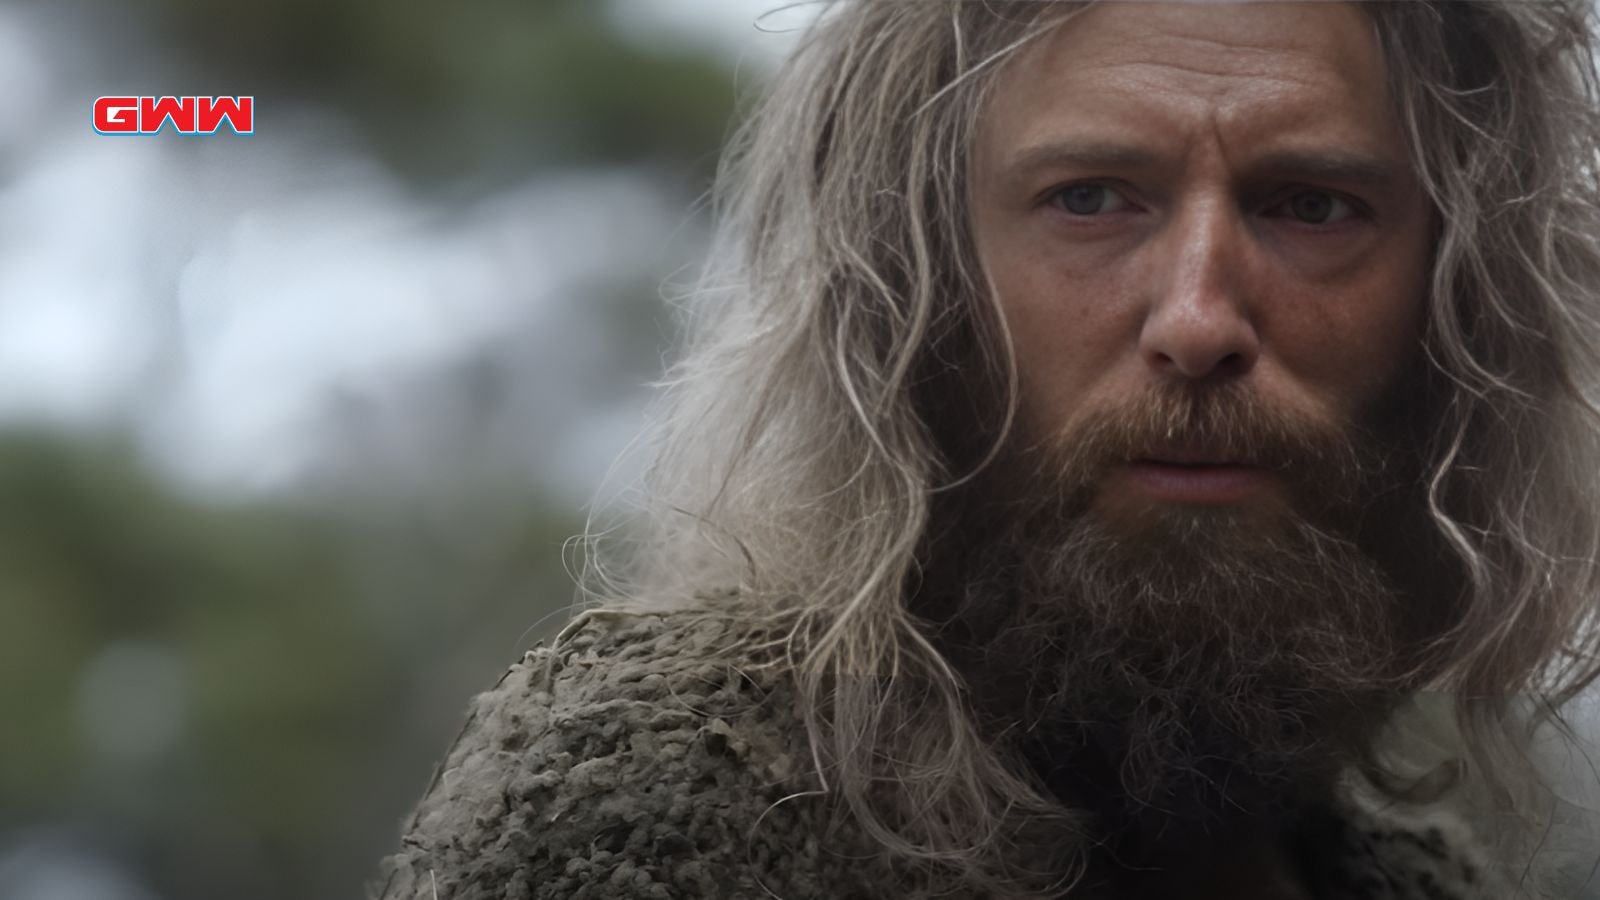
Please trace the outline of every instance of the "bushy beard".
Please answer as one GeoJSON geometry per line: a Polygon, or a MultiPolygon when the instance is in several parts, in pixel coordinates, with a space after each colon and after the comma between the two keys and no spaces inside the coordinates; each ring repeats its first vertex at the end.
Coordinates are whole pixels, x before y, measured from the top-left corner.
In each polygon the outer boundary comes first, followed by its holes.
{"type": "Polygon", "coordinates": [[[1414,472],[1393,435],[1347,423],[1325,423],[1277,411],[1242,390],[1157,394],[1091,416],[999,462],[933,549],[947,558],[929,560],[923,605],[937,642],[967,682],[976,716],[995,740],[1025,758],[1039,779],[1070,806],[1092,812],[1127,855],[1161,855],[1171,842],[1192,846],[1206,833],[1224,838],[1233,821],[1289,815],[1324,798],[1338,773],[1358,758],[1410,682],[1411,636],[1417,633],[1394,569],[1407,565],[1392,545],[1400,529],[1415,524],[1414,472]],[[1241,506],[1154,504],[1106,497],[1102,489],[1113,469],[1131,459],[1162,457],[1163,448],[1199,450],[1273,470],[1284,490],[1241,506]]]}

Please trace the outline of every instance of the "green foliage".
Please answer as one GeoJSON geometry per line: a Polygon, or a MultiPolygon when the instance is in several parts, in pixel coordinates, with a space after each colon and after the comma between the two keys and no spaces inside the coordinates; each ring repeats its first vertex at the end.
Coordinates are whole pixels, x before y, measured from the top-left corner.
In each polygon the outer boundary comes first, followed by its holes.
{"type": "MultiPolygon", "coordinates": [[[[417,796],[471,693],[491,682],[533,639],[553,632],[574,590],[561,565],[561,542],[579,529],[576,512],[553,504],[503,469],[464,450],[420,484],[348,471],[299,499],[219,505],[189,497],[150,474],[124,443],[38,434],[0,435],[0,826],[80,822],[129,844],[162,896],[178,900],[348,897],[398,835],[398,820],[417,796]],[[141,756],[110,756],[91,734],[85,684],[108,651],[131,642],[166,653],[183,679],[181,722],[174,743],[141,756]]],[[[734,79],[726,62],[699,53],[629,44],[608,27],[601,0],[138,0],[182,63],[193,65],[197,93],[255,93],[263,132],[301,103],[331,111],[379,156],[421,186],[486,191],[546,168],[625,164],[661,171],[692,194],[704,188],[735,107],[734,79]]],[[[606,305],[630,352],[653,362],[664,326],[650,289],[636,300],[606,305]]]]}
{"type": "Polygon", "coordinates": [[[240,86],[263,81],[281,88],[255,91],[286,102],[299,98],[331,103],[352,114],[388,160],[424,178],[492,178],[540,164],[657,163],[708,174],[735,106],[732,74],[725,63],[702,54],[667,48],[645,48],[624,41],[607,25],[600,0],[473,0],[448,4],[433,0],[274,0],[258,3],[226,3],[215,0],[146,0],[164,7],[186,47],[199,48],[204,64],[240,86]]]}
{"type": "Polygon", "coordinates": [[[428,761],[446,743],[467,694],[487,684],[515,652],[514,636],[571,597],[557,548],[574,525],[513,485],[500,485],[493,528],[460,516],[450,544],[429,535],[417,515],[395,519],[403,491],[385,492],[389,505],[320,510],[272,504],[217,506],[181,496],[147,473],[127,447],[13,433],[0,436],[0,716],[0,825],[74,818],[134,836],[171,897],[345,897],[397,833],[397,819],[421,787],[428,761]],[[110,757],[90,739],[83,695],[86,675],[101,653],[128,640],[168,649],[181,666],[184,689],[183,723],[175,744],[145,758],[110,757]],[[418,710],[419,695],[438,701],[418,710]],[[406,615],[402,628],[385,619],[406,615]]]}

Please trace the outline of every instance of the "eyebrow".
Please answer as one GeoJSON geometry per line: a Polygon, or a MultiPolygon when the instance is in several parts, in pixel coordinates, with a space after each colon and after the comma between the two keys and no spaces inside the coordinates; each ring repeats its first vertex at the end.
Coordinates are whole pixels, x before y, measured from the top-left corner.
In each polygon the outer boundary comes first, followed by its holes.
{"type": "Polygon", "coordinates": [[[1298,175],[1322,180],[1365,185],[1378,188],[1391,188],[1401,180],[1401,171],[1398,166],[1385,158],[1361,152],[1334,149],[1321,151],[1282,151],[1266,155],[1254,161],[1253,168],[1263,172],[1298,175]]]}
{"type": "MultiPolygon", "coordinates": [[[[1358,151],[1329,149],[1314,151],[1289,150],[1273,152],[1252,160],[1249,167],[1254,173],[1365,185],[1377,188],[1390,188],[1401,180],[1401,168],[1385,158],[1358,151]]],[[[1097,141],[1059,141],[1030,146],[1014,154],[1001,171],[1006,177],[1026,178],[1038,171],[1059,168],[1112,169],[1151,168],[1166,161],[1161,155],[1131,144],[1097,141]]]]}
{"type": "Polygon", "coordinates": [[[1133,145],[1098,141],[1058,141],[1031,146],[1016,152],[1001,169],[1006,175],[1027,176],[1039,170],[1057,168],[1150,168],[1163,160],[1159,155],[1133,145]]]}

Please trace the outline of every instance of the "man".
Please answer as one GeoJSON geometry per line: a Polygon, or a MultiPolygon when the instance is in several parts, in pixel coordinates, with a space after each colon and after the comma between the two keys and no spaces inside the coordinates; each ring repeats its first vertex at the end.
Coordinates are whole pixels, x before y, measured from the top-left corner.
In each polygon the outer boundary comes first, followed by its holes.
{"type": "Polygon", "coordinates": [[[1595,676],[1597,420],[1591,401],[1600,370],[1600,202],[1591,39],[1580,3],[1171,4],[864,0],[832,7],[806,37],[748,132],[724,193],[727,246],[663,413],[651,503],[618,602],[584,615],[480,699],[378,886],[382,898],[643,897],[1503,898],[1516,892],[1463,828],[1432,810],[1459,796],[1519,797],[1518,753],[1532,707],[1559,705],[1595,676]],[[1396,731],[1422,698],[1451,695],[1452,753],[1418,765],[1416,734],[1396,731]]]}

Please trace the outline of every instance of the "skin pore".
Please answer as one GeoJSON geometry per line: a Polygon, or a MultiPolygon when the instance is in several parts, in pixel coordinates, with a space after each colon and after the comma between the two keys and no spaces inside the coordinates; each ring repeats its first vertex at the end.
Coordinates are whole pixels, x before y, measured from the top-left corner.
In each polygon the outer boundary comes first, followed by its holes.
{"type": "MultiPolygon", "coordinates": [[[[1313,432],[1339,434],[1365,426],[1416,364],[1428,274],[1431,214],[1386,99],[1383,60],[1371,23],[1357,5],[1340,3],[1100,3],[1018,54],[1000,77],[980,127],[971,178],[974,239],[1009,329],[1020,376],[1021,433],[1035,443],[1067,448],[1134,399],[1227,393],[1313,432]]],[[[1136,545],[1162,521],[1193,522],[1220,515],[1268,537],[1290,518],[1300,498],[1281,470],[1225,441],[1186,444],[1180,439],[1148,445],[1093,470],[1088,513],[1122,543],[1136,545]]],[[[1244,826],[1234,837],[1161,871],[1119,881],[1116,897],[1308,897],[1274,829],[1244,826]]]]}

